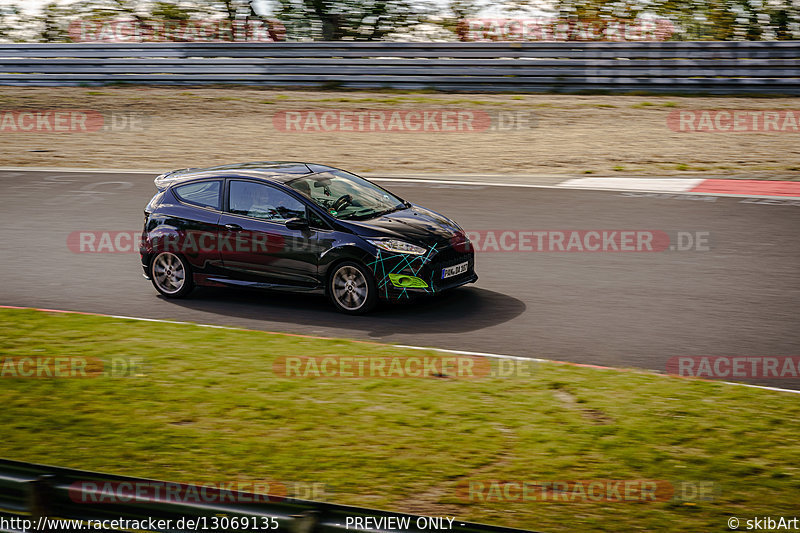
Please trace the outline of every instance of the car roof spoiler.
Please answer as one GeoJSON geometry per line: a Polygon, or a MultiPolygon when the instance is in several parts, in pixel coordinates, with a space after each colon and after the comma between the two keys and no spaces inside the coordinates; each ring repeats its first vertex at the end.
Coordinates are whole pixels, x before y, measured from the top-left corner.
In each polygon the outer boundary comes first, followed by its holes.
{"type": "Polygon", "coordinates": [[[195,168],[181,168],[164,173],[160,174],[154,179],[154,183],[158,190],[161,191],[165,190],[171,183],[180,178],[183,173],[193,170],[198,170],[195,168]]]}

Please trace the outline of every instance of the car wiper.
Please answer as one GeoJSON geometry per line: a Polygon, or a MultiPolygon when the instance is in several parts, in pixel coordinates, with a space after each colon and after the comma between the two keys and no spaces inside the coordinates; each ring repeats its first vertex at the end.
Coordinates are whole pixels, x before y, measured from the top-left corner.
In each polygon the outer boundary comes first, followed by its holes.
{"type": "Polygon", "coordinates": [[[360,212],[358,211],[350,213],[345,216],[338,217],[339,219],[348,220],[352,220],[357,219],[361,217],[370,217],[374,216],[372,210],[367,210],[365,213],[364,211],[360,212]]]}
{"type": "Polygon", "coordinates": [[[383,211],[374,211],[371,209],[364,210],[351,213],[344,217],[339,217],[340,219],[349,220],[363,220],[372,218],[376,218],[406,208],[403,204],[399,206],[395,206],[383,211]]]}
{"type": "Polygon", "coordinates": [[[376,217],[385,215],[394,212],[408,208],[404,205],[397,205],[399,206],[394,206],[382,212],[377,212],[375,215],[376,217]]]}

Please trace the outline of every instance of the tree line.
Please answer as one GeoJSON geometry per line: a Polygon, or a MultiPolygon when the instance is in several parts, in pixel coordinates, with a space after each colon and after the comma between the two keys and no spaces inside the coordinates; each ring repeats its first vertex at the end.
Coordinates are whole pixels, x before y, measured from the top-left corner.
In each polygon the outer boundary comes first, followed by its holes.
{"type": "Polygon", "coordinates": [[[483,40],[526,40],[549,39],[580,40],[603,39],[605,26],[631,27],[641,21],[656,20],[669,22],[671,29],[666,38],[672,40],[779,40],[800,39],[800,0],[516,0],[497,2],[486,0],[450,0],[446,3],[433,0],[78,0],[70,3],[50,2],[32,16],[13,4],[0,5],[0,41],[68,42],[76,39],[69,30],[78,22],[128,20],[143,28],[185,24],[197,20],[229,21],[229,27],[222,40],[247,40],[252,23],[264,23],[271,40],[296,41],[385,40],[450,41],[474,39],[476,34],[483,40]],[[526,32],[517,32],[510,37],[489,23],[481,31],[470,31],[482,18],[497,21],[527,21],[526,32]],[[554,29],[551,33],[536,30],[533,20],[550,21],[554,29]]]}

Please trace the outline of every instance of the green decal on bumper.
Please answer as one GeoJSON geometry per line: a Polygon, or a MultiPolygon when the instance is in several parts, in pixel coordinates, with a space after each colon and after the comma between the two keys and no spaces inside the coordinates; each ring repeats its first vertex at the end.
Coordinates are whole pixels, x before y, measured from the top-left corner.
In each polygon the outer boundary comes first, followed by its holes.
{"type": "Polygon", "coordinates": [[[418,277],[401,274],[393,274],[388,275],[392,284],[396,287],[401,288],[426,288],[429,286],[425,281],[418,277]]]}

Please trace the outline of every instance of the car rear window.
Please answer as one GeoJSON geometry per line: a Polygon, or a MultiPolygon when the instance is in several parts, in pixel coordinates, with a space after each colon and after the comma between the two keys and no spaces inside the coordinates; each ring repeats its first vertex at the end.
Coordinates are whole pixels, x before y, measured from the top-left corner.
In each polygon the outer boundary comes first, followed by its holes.
{"type": "Polygon", "coordinates": [[[190,183],[185,185],[181,185],[174,188],[175,195],[182,201],[190,204],[219,210],[221,205],[220,197],[221,185],[221,181],[217,180],[190,183]]]}

